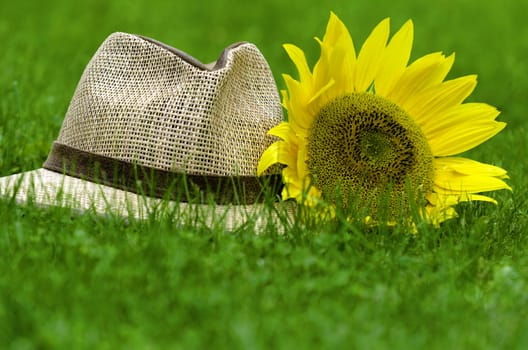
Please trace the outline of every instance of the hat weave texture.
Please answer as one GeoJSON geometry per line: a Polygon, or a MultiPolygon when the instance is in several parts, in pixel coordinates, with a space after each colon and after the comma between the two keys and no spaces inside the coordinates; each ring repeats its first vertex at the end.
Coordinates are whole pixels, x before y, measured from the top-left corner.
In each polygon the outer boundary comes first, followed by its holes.
{"type": "Polygon", "coordinates": [[[226,49],[219,60],[220,66],[209,69],[191,64],[167,47],[138,36],[122,33],[115,33],[104,42],[86,68],[73,97],[58,137],[57,142],[82,150],[141,165],[163,170],[203,175],[255,175],[259,156],[273,140],[265,132],[282,120],[282,112],[276,86],[268,65],[260,52],[253,44],[245,43],[226,49]]]}

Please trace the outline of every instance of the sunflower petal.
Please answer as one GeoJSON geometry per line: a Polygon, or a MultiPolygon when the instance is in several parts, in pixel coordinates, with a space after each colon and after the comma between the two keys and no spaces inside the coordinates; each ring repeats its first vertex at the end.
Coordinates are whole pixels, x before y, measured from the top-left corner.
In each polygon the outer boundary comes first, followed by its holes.
{"type": "Polygon", "coordinates": [[[410,19],[402,27],[392,38],[387,46],[382,59],[382,63],[378,72],[375,78],[375,87],[376,93],[382,96],[386,96],[393,87],[404,71],[408,63],[410,57],[413,41],[413,23],[410,19]]]}
{"type": "Polygon", "coordinates": [[[277,125],[269,130],[267,134],[281,138],[283,140],[287,140],[294,135],[293,131],[292,131],[289,123],[285,122],[282,122],[277,125]]]}
{"type": "Polygon", "coordinates": [[[344,41],[347,45],[350,51],[355,59],[355,51],[352,39],[347,28],[344,24],[338,17],[335,13],[331,12],[329,20],[327,25],[325,34],[322,41],[331,46],[334,45],[340,41],[344,41]]]}
{"type": "Polygon", "coordinates": [[[482,201],[492,203],[496,205],[498,204],[496,200],[490,197],[482,195],[474,194],[468,194],[468,195],[462,198],[461,201],[482,201]]]}
{"type": "Polygon", "coordinates": [[[283,78],[285,82],[290,100],[290,104],[296,104],[302,106],[310,97],[311,91],[307,89],[307,87],[296,80],[288,74],[283,74],[283,78]]]}
{"type": "MultiPolygon", "coordinates": [[[[307,103],[309,105],[313,104],[316,100],[327,92],[331,87],[335,85],[335,81],[336,80],[330,79],[326,85],[321,87],[317,92],[315,92],[311,98],[307,103]]],[[[315,106],[313,107],[318,107],[320,108],[316,108],[318,113],[321,106],[315,106]]],[[[312,113],[315,114],[317,113],[312,113]]]]}
{"type": "MultiPolygon", "coordinates": [[[[314,84],[325,85],[328,81],[332,79],[332,75],[330,70],[331,54],[333,47],[328,47],[328,44],[318,40],[319,46],[320,44],[321,53],[320,57],[314,66],[313,70],[313,74],[314,84]]],[[[318,89],[315,86],[314,89],[318,89]]]]}
{"type": "Polygon", "coordinates": [[[456,205],[458,202],[457,196],[451,195],[438,194],[438,193],[434,192],[430,193],[425,196],[429,204],[433,205],[434,206],[444,206],[444,207],[456,205]]]}
{"type": "MultiPolygon", "coordinates": [[[[332,12],[326,33],[323,40],[316,38],[321,48],[321,55],[319,59],[316,63],[313,70],[314,84],[313,89],[318,98],[324,92],[327,99],[331,99],[348,92],[353,91],[353,79],[355,72],[355,64],[356,60],[355,51],[351,37],[343,23],[332,12]],[[327,89],[331,86],[333,88],[327,89]],[[331,85],[328,84],[332,81],[331,85]]],[[[315,97],[312,101],[316,101],[315,97]]]]}
{"type": "Polygon", "coordinates": [[[302,192],[301,189],[291,184],[285,184],[285,185],[281,193],[281,196],[283,200],[292,199],[299,201],[298,198],[302,196],[302,192]]]}
{"type": "Polygon", "coordinates": [[[325,81],[332,79],[339,83],[335,87],[341,91],[336,91],[335,95],[343,93],[347,91],[354,91],[353,78],[355,74],[356,56],[352,38],[343,22],[332,12],[329,21],[325,35],[323,40],[316,39],[319,43],[321,47],[321,57],[314,68],[314,74],[317,78],[319,85],[326,85],[325,81]],[[320,73],[326,71],[327,77],[320,73]]]}
{"type": "Polygon", "coordinates": [[[257,175],[259,176],[263,174],[267,169],[273,165],[278,163],[288,165],[295,164],[295,153],[289,152],[287,142],[283,141],[277,141],[269,146],[262,154],[257,167],[257,175]]]}
{"type": "Polygon", "coordinates": [[[429,134],[428,136],[432,154],[438,157],[450,156],[462,153],[475,147],[486,141],[501,131],[506,125],[504,122],[484,122],[476,123],[472,121],[468,121],[466,122],[455,125],[438,133],[438,136],[429,134]]]}
{"type": "Polygon", "coordinates": [[[437,52],[423,56],[412,63],[402,74],[396,83],[397,88],[392,89],[386,97],[398,104],[406,110],[406,106],[409,100],[412,104],[414,96],[421,91],[442,82],[451,68],[454,62],[454,55],[446,57],[441,53],[437,52]]]}
{"type": "Polygon", "coordinates": [[[434,186],[434,191],[440,193],[445,194],[476,193],[506,189],[512,190],[504,181],[498,178],[484,175],[461,175],[455,172],[435,171],[434,186]]]}
{"type": "Polygon", "coordinates": [[[312,124],[314,116],[307,112],[307,104],[310,94],[306,91],[304,86],[285,73],[283,76],[288,90],[289,98],[283,102],[288,112],[288,121],[297,135],[306,135],[312,124]]]}
{"type": "Polygon", "coordinates": [[[288,110],[288,105],[290,104],[289,99],[288,91],[283,89],[284,90],[280,90],[281,95],[282,99],[282,103],[281,103],[283,107],[287,110],[288,110]]]}
{"type": "Polygon", "coordinates": [[[423,120],[420,124],[421,129],[428,139],[442,138],[446,130],[455,127],[458,129],[465,128],[472,130],[474,124],[483,124],[487,123],[494,124],[494,120],[501,113],[494,107],[484,103],[464,103],[449,109],[440,114],[436,117],[428,120],[423,120]]]}
{"type": "Polygon", "coordinates": [[[386,18],[377,25],[366,40],[363,45],[358,56],[355,79],[355,91],[365,91],[369,88],[378,72],[383,54],[389,35],[390,20],[386,18]]]}
{"type": "Polygon", "coordinates": [[[490,197],[482,195],[465,193],[459,194],[446,194],[432,193],[427,196],[428,202],[434,206],[445,207],[453,206],[461,202],[474,201],[483,201],[492,203],[497,205],[497,201],[490,197]]]}
{"type": "MultiPolygon", "coordinates": [[[[300,183],[296,167],[294,166],[288,166],[283,169],[282,173],[284,182],[287,183],[300,183]]],[[[295,164],[295,163],[296,162],[292,163],[295,164]]]]}
{"type": "Polygon", "coordinates": [[[332,64],[327,64],[330,76],[333,83],[333,89],[329,93],[330,98],[334,98],[341,95],[354,91],[355,64],[351,58],[350,53],[342,44],[338,44],[333,50],[329,60],[332,64]]]}
{"type": "Polygon", "coordinates": [[[471,75],[447,81],[441,84],[431,87],[416,94],[410,102],[406,104],[406,111],[415,118],[419,125],[436,122],[438,115],[453,107],[461,104],[471,93],[474,89],[477,83],[475,75],[471,75]]]}
{"type": "Polygon", "coordinates": [[[456,212],[453,207],[447,206],[449,207],[426,206],[426,211],[427,217],[433,225],[438,226],[443,222],[458,216],[456,212]]]}
{"type": "Polygon", "coordinates": [[[296,165],[299,178],[303,179],[309,177],[309,171],[306,163],[307,157],[307,150],[305,144],[301,144],[298,148],[297,164],[296,165]]]}
{"type": "Polygon", "coordinates": [[[479,174],[494,177],[503,178],[507,178],[507,171],[499,167],[483,163],[473,160],[465,158],[459,157],[447,157],[443,158],[434,158],[434,166],[437,171],[454,171],[460,174],[467,175],[475,175],[479,174]]]}
{"type": "Polygon", "coordinates": [[[294,45],[290,44],[284,44],[283,47],[292,61],[295,65],[299,73],[300,83],[307,86],[307,90],[311,88],[313,84],[312,78],[312,74],[309,67],[304,53],[301,49],[294,45]]]}
{"type": "Polygon", "coordinates": [[[257,176],[261,176],[264,172],[266,170],[274,164],[278,163],[279,145],[281,141],[277,141],[268,147],[262,154],[257,167],[257,176]]]}

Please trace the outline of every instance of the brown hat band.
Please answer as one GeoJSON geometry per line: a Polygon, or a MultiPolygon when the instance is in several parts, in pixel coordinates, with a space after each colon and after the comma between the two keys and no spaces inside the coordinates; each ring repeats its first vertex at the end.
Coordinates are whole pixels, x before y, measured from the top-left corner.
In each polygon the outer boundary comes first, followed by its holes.
{"type": "Polygon", "coordinates": [[[43,165],[43,168],[92,182],[151,197],[161,198],[198,204],[203,204],[213,200],[216,204],[251,204],[263,201],[268,194],[273,196],[280,193],[282,189],[281,174],[258,177],[248,176],[214,176],[182,174],[148,167],[80,150],[54,141],[52,149],[43,165]]]}

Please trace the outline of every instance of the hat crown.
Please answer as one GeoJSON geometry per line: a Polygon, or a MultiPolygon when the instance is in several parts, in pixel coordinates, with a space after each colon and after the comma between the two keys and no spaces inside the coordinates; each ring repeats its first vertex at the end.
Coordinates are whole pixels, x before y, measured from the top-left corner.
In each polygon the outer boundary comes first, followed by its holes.
{"type": "Polygon", "coordinates": [[[282,110],[278,93],[272,74],[266,61],[256,46],[249,43],[241,43],[227,48],[214,67],[201,64],[191,57],[153,40],[125,33],[114,33],[103,43],[87,66],[77,86],[56,142],[84,151],[161,170],[201,175],[231,175],[254,176],[260,155],[274,141],[266,132],[282,120],[282,110]]]}

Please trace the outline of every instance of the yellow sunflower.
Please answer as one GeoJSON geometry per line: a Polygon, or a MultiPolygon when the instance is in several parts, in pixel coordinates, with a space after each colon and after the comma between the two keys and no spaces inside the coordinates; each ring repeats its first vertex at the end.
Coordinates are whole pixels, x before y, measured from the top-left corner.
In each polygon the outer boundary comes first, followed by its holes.
{"type": "Polygon", "coordinates": [[[283,199],[292,198],[312,206],[323,201],[347,203],[347,198],[353,197],[370,208],[367,216],[376,220],[382,210],[379,199],[385,197],[388,201],[388,221],[395,221],[403,211],[408,212],[413,199],[422,199],[422,215],[435,224],[456,216],[453,206],[459,202],[473,200],[495,202],[492,198],[477,193],[510,188],[502,179],[507,178],[506,170],[455,155],[471,149],[492,137],[505,127],[505,123],[494,121],[499,114],[496,108],[484,103],[462,103],[476,87],[476,75],[470,75],[450,80],[445,79],[454,62],[454,54],[446,57],[440,52],[425,55],[408,65],[413,39],[413,22],[408,20],[389,41],[389,18],[380,22],[366,40],[357,55],[350,34],[345,26],[335,14],[331,13],[323,40],[316,38],[321,48],[320,58],[311,70],[302,50],[290,43],[283,46],[298,69],[299,81],[284,74],[287,90],[281,92],[288,119],[268,132],[281,139],[273,144],[262,154],[258,168],[259,175],[276,162],[285,165],[282,172],[285,185],[282,195],[283,199]]]}

